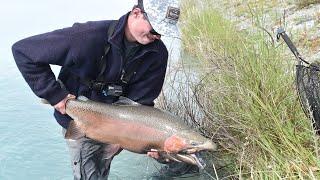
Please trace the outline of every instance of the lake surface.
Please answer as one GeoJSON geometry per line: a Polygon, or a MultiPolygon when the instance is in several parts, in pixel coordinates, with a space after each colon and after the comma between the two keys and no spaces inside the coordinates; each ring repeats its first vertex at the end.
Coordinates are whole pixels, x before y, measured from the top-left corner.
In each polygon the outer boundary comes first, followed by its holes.
{"type": "MultiPolygon", "coordinates": [[[[39,98],[35,96],[22,77],[15,64],[11,52],[11,45],[18,40],[33,35],[72,25],[75,22],[84,22],[88,20],[95,20],[113,17],[118,17],[133,6],[126,7],[129,1],[113,2],[112,9],[105,12],[101,13],[107,7],[103,6],[104,1],[95,1],[89,4],[92,8],[88,9],[87,1],[82,0],[78,1],[76,6],[71,2],[60,1],[45,2],[34,0],[26,2],[13,0],[8,3],[4,3],[0,8],[0,21],[4,28],[0,28],[0,33],[2,34],[0,48],[0,125],[0,180],[19,180],[23,179],[42,180],[68,180],[73,179],[68,150],[61,133],[61,128],[53,117],[53,108],[48,105],[41,104],[39,98]],[[59,8],[59,15],[55,12],[59,8]],[[60,7],[63,2],[64,6],[60,7]]],[[[109,180],[124,179],[151,179],[151,175],[159,169],[161,165],[151,158],[141,155],[123,151],[112,162],[109,180]]],[[[172,54],[170,58],[180,56],[176,53],[171,51],[173,44],[170,40],[167,47],[172,54]]],[[[201,177],[180,178],[183,179],[198,179],[201,177]]],[[[59,68],[55,68],[55,72],[58,72],[59,68]]]]}
{"type": "MultiPolygon", "coordinates": [[[[22,77],[15,64],[13,59],[10,54],[10,47],[8,47],[6,53],[6,58],[0,60],[0,88],[1,92],[0,101],[0,161],[0,180],[18,180],[22,179],[45,180],[68,180],[73,179],[71,169],[68,151],[67,147],[61,133],[61,128],[56,122],[52,114],[53,110],[51,106],[47,105],[41,104],[39,98],[34,95],[22,77]]],[[[152,179],[151,175],[159,169],[161,165],[151,158],[146,156],[123,151],[113,160],[109,179],[152,179]]],[[[180,178],[183,179],[199,179],[199,177],[180,178]]],[[[59,69],[55,68],[56,73],[59,69]]]]}
{"type": "MultiPolygon", "coordinates": [[[[70,166],[68,150],[64,140],[61,134],[61,128],[56,122],[52,115],[53,108],[49,106],[41,104],[39,99],[32,93],[15,66],[13,60],[7,64],[1,64],[0,71],[0,86],[2,94],[0,98],[0,145],[0,179],[31,179],[72,179],[71,167],[70,166]]],[[[160,166],[155,160],[146,156],[123,151],[113,161],[109,179],[148,179],[152,173],[157,171],[160,166]]]]}

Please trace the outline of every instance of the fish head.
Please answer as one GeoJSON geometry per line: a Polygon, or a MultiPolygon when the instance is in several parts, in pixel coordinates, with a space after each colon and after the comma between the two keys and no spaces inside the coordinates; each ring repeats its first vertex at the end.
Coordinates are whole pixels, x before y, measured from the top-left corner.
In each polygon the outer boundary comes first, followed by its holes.
{"type": "Polygon", "coordinates": [[[166,140],[164,144],[164,150],[167,152],[172,153],[193,154],[197,152],[204,151],[214,151],[217,149],[217,145],[209,139],[194,131],[188,130],[184,130],[186,131],[182,131],[175,133],[177,134],[172,135],[168,138],[166,140]]]}
{"type": "Polygon", "coordinates": [[[180,162],[184,162],[190,164],[196,165],[201,169],[205,169],[203,168],[207,165],[205,163],[199,155],[201,152],[208,151],[214,151],[217,149],[217,145],[209,139],[206,138],[200,134],[194,131],[187,130],[185,131],[181,131],[167,138],[164,144],[164,151],[166,154],[166,158],[175,161],[180,162]]]}

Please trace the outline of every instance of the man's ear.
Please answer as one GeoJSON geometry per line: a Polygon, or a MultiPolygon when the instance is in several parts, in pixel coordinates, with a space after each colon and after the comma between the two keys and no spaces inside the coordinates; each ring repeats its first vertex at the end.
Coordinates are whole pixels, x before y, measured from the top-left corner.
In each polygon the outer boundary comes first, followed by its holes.
{"type": "Polygon", "coordinates": [[[137,7],[132,9],[131,14],[136,17],[142,13],[142,12],[140,8],[137,7]]]}

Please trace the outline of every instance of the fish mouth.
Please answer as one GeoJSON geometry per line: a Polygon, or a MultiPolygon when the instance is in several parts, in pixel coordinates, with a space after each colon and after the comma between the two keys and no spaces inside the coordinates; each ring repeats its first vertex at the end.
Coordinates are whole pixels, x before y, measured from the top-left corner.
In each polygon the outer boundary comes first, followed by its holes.
{"type": "Polygon", "coordinates": [[[200,153],[204,152],[205,151],[213,151],[217,150],[217,145],[214,143],[210,141],[206,141],[205,143],[197,144],[192,144],[186,148],[180,151],[176,154],[172,153],[168,153],[166,154],[166,158],[167,158],[174,161],[180,162],[184,162],[186,163],[195,165],[199,167],[199,169],[204,169],[206,165],[205,161],[201,158],[200,153]]]}
{"type": "Polygon", "coordinates": [[[184,162],[190,164],[195,165],[199,167],[199,169],[204,169],[206,166],[206,164],[204,160],[199,156],[199,152],[191,154],[172,154],[168,155],[168,158],[175,161],[180,162],[184,162]]]}
{"type": "Polygon", "coordinates": [[[199,144],[192,144],[188,147],[177,154],[174,155],[175,160],[181,161],[198,166],[200,170],[201,169],[204,169],[206,165],[205,161],[201,158],[200,153],[206,151],[216,151],[217,149],[217,145],[211,141],[206,141],[206,142],[199,144]]]}

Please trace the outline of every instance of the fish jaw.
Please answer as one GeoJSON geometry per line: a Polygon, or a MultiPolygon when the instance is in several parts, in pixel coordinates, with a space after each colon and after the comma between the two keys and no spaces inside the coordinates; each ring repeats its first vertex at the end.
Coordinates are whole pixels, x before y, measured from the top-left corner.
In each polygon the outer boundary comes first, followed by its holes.
{"type": "Polygon", "coordinates": [[[182,162],[194,165],[199,167],[199,169],[203,169],[205,168],[206,164],[202,158],[198,157],[198,155],[197,153],[193,154],[175,154],[163,152],[161,152],[160,155],[161,158],[177,162],[182,162]]]}
{"type": "Polygon", "coordinates": [[[196,154],[176,154],[176,157],[175,158],[181,161],[191,164],[198,166],[199,169],[204,169],[206,165],[206,164],[202,158],[198,157],[198,155],[196,154]]]}

